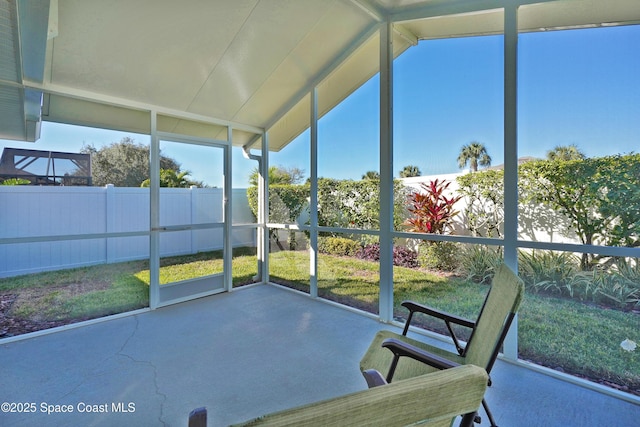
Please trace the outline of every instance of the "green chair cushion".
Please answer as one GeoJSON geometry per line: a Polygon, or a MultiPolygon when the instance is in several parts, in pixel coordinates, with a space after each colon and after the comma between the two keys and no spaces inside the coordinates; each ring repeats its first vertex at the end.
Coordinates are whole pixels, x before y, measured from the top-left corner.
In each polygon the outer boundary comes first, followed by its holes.
{"type": "Polygon", "coordinates": [[[432,373],[316,403],[263,416],[236,426],[321,426],[325,427],[398,426],[412,425],[418,422],[431,427],[450,426],[457,415],[473,412],[479,408],[487,385],[488,377],[484,369],[471,365],[467,365],[432,373]]]}
{"type": "MultiPolygon", "coordinates": [[[[382,330],[377,333],[360,363],[361,372],[367,369],[374,369],[386,376],[390,368],[393,357],[393,353],[386,349],[382,348],[383,341],[389,338],[394,338],[410,344],[421,349],[445,358],[457,364],[465,364],[464,358],[455,353],[450,352],[387,330],[382,330]]],[[[393,377],[393,381],[401,380],[436,371],[437,369],[408,357],[401,357],[399,361],[393,377]]]]}

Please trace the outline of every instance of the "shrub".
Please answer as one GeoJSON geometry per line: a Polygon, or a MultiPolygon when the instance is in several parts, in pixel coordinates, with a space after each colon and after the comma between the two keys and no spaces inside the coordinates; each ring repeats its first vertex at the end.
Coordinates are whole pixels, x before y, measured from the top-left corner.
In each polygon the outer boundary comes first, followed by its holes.
{"type": "Polygon", "coordinates": [[[519,251],[519,274],[528,289],[534,292],[545,292],[575,299],[602,304],[620,309],[631,309],[640,306],[640,267],[636,260],[620,258],[612,265],[602,264],[592,270],[584,271],[580,269],[581,258],[572,253],[547,251],[539,252],[533,251],[529,252],[519,251]]]}
{"type": "MultiPolygon", "coordinates": [[[[338,180],[321,177],[318,181],[318,220],[320,226],[366,229],[379,229],[379,215],[380,197],[379,180],[364,179],[359,181],[347,180],[338,180]]],[[[407,191],[404,185],[398,180],[394,180],[394,229],[400,229],[400,225],[404,219],[405,211],[404,207],[407,191]]]]}
{"type": "Polygon", "coordinates": [[[572,279],[579,270],[580,259],[571,253],[548,251],[538,252],[534,251],[519,251],[518,256],[519,260],[518,265],[518,272],[527,287],[535,292],[543,291],[563,295],[568,295],[574,298],[574,290],[572,286],[572,279]]]}
{"type": "Polygon", "coordinates": [[[366,260],[373,261],[379,261],[380,257],[380,250],[379,243],[375,243],[371,244],[367,244],[357,252],[356,257],[366,260]]]}
{"type": "Polygon", "coordinates": [[[481,172],[465,174],[456,178],[458,185],[458,192],[467,200],[463,212],[463,222],[473,236],[496,237],[501,237],[504,220],[504,170],[484,170],[481,172]]]}
{"type": "Polygon", "coordinates": [[[419,255],[418,259],[421,267],[431,269],[447,271],[454,271],[458,265],[458,257],[459,247],[455,242],[437,241],[424,241],[419,246],[419,255]]]}
{"type": "Polygon", "coordinates": [[[354,256],[361,248],[358,242],[347,238],[339,237],[320,237],[318,240],[318,251],[322,253],[341,256],[354,256]]]}
{"type": "Polygon", "coordinates": [[[21,178],[7,178],[0,182],[0,185],[12,186],[19,185],[28,185],[32,183],[29,180],[21,178]]]}
{"type": "MultiPolygon", "coordinates": [[[[393,246],[393,264],[397,266],[412,268],[417,268],[419,265],[416,252],[404,246],[393,246]]],[[[373,261],[379,261],[380,257],[380,247],[378,242],[373,244],[367,244],[357,252],[356,256],[361,259],[373,261]]]]}
{"type": "Polygon", "coordinates": [[[463,246],[459,260],[459,265],[462,273],[466,275],[468,280],[478,283],[490,283],[495,273],[497,266],[501,264],[503,260],[501,248],[493,249],[487,246],[479,245],[463,246]]]}
{"type": "Polygon", "coordinates": [[[593,275],[594,287],[596,293],[608,303],[623,309],[628,308],[640,307],[640,266],[637,261],[626,260],[621,258],[617,260],[615,265],[608,270],[600,269],[594,270],[593,275]]]}
{"type": "Polygon", "coordinates": [[[404,267],[411,268],[415,268],[419,267],[418,257],[416,252],[404,246],[394,246],[393,253],[393,261],[394,265],[404,267]]]}
{"type": "Polygon", "coordinates": [[[451,225],[452,219],[459,213],[453,209],[454,204],[463,196],[453,196],[448,198],[445,195],[451,182],[441,181],[437,179],[427,184],[421,182],[421,191],[415,191],[408,196],[408,211],[412,216],[403,223],[411,232],[443,234],[451,225]]]}

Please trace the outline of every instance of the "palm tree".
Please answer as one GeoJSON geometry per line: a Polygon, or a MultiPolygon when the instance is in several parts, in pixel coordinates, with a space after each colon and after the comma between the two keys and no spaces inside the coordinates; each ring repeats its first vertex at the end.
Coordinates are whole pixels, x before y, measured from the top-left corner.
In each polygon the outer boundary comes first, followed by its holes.
{"type": "MultiPolygon", "coordinates": [[[[298,184],[304,178],[304,171],[296,167],[288,168],[281,166],[270,166],[268,172],[268,182],[272,185],[289,185],[298,184]]],[[[258,182],[259,172],[256,166],[249,177],[249,186],[258,187],[258,182]]]]}
{"type": "Polygon", "coordinates": [[[411,165],[406,165],[400,172],[400,178],[416,177],[421,175],[421,171],[420,170],[417,166],[411,165]]]}
{"type": "MultiPolygon", "coordinates": [[[[205,187],[204,183],[189,180],[187,177],[190,173],[189,171],[178,171],[171,169],[160,169],[160,187],[177,188],[188,188],[194,185],[203,188],[205,187]]],[[[150,187],[150,179],[146,179],[141,183],[141,187],[150,187]]]]}
{"type": "Polygon", "coordinates": [[[362,177],[363,180],[367,179],[374,180],[379,180],[380,178],[380,174],[376,171],[367,171],[362,177]]]}
{"type": "Polygon", "coordinates": [[[476,141],[474,141],[469,144],[463,146],[457,160],[460,168],[464,168],[468,162],[471,171],[475,173],[478,169],[478,165],[483,166],[491,166],[491,158],[488,154],[484,145],[476,141]]]}
{"type": "Polygon", "coordinates": [[[547,151],[547,160],[559,160],[563,161],[576,160],[581,160],[586,158],[585,154],[574,144],[566,146],[557,146],[551,150],[547,151]]]}

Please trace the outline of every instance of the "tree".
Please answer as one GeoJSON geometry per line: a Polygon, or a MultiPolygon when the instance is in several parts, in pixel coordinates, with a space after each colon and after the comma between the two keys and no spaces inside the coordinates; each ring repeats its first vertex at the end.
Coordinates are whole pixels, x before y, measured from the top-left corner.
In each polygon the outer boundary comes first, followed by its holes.
{"type": "Polygon", "coordinates": [[[411,165],[406,165],[400,172],[400,177],[403,178],[414,177],[421,176],[421,172],[419,168],[417,166],[411,165]]]}
{"type": "MultiPolygon", "coordinates": [[[[368,229],[379,229],[380,195],[379,182],[371,179],[356,180],[340,180],[324,178],[318,180],[318,220],[320,226],[368,229]]],[[[394,206],[394,229],[399,230],[406,216],[405,208],[407,189],[399,180],[394,180],[393,202],[394,206]]]]}
{"type": "Polygon", "coordinates": [[[363,180],[380,180],[380,174],[376,171],[367,171],[362,177],[363,180]]]}
{"type": "Polygon", "coordinates": [[[576,160],[581,160],[586,158],[585,154],[574,144],[566,146],[557,146],[547,152],[547,159],[552,161],[557,160],[563,161],[576,160]]]}
{"type": "MultiPolygon", "coordinates": [[[[310,188],[308,184],[299,185],[304,176],[304,171],[296,167],[288,168],[281,166],[271,166],[268,171],[269,193],[269,220],[273,222],[288,223],[295,223],[305,207],[310,193],[310,188]]],[[[258,217],[258,192],[259,172],[258,168],[254,168],[249,178],[249,188],[247,194],[250,206],[255,216],[258,217]]],[[[282,251],[284,248],[278,238],[278,230],[270,229],[270,236],[282,251]]],[[[295,231],[289,230],[289,247],[292,251],[296,246],[295,231]]]]}
{"type": "Polygon", "coordinates": [[[475,173],[478,169],[478,165],[483,166],[490,166],[492,160],[483,144],[476,141],[474,141],[469,144],[463,146],[457,160],[460,168],[462,169],[466,167],[467,163],[469,163],[470,170],[475,173]]]}
{"type": "Polygon", "coordinates": [[[20,178],[7,178],[0,183],[0,185],[10,186],[23,185],[29,185],[32,183],[29,180],[20,178]]]}
{"type": "MultiPolygon", "coordinates": [[[[640,177],[640,154],[630,154],[566,161],[562,160],[529,162],[519,167],[520,184],[526,188],[530,198],[535,202],[544,203],[567,217],[570,221],[573,229],[585,245],[621,246],[640,247],[640,189],[637,184],[640,177]]],[[[583,253],[581,264],[581,268],[586,269],[592,267],[601,257],[583,253]]]]}
{"type": "MultiPolygon", "coordinates": [[[[268,181],[270,185],[292,185],[301,183],[304,176],[304,170],[300,169],[296,167],[288,168],[281,166],[270,166],[268,172],[268,181]]],[[[249,177],[249,185],[252,187],[257,187],[259,174],[258,168],[256,166],[249,177]]]]}
{"type": "Polygon", "coordinates": [[[486,170],[479,173],[459,175],[456,179],[459,186],[458,190],[461,195],[467,199],[463,213],[463,222],[474,236],[487,237],[502,237],[502,226],[504,222],[504,170],[486,170]]]}
{"type": "MultiPolygon", "coordinates": [[[[201,182],[197,182],[186,179],[190,172],[188,171],[177,172],[171,169],[160,169],[160,187],[175,188],[188,188],[192,186],[200,187],[204,187],[204,184],[201,182]]],[[[141,187],[150,187],[150,178],[142,182],[141,187]]]]}
{"type": "MultiPolygon", "coordinates": [[[[148,145],[139,144],[129,137],[124,137],[118,142],[97,149],[91,144],[82,147],[81,152],[91,154],[92,181],[94,186],[103,186],[110,184],[119,187],[140,187],[143,182],[150,177],[150,150],[148,145]]],[[[160,169],[180,171],[180,165],[173,159],[160,155],[160,169]]]]}

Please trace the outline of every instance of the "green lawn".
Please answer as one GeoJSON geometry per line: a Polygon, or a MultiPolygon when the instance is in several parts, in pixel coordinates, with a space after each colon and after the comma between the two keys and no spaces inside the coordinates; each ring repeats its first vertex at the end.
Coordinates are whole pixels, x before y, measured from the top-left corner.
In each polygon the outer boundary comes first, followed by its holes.
{"type": "Polygon", "coordinates": [[[89,267],[34,274],[12,278],[0,279],[0,293],[18,296],[11,307],[10,314],[18,318],[27,319],[37,327],[38,322],[55,322],[68,323],[132,310],[148,306],[148,285],[135,276],[142,270],[148,267],[148,261],[135,261],[125,263],[100,265],[89,267]]]}
{"type": "MultiPolygon", "coordinates": [[[[610,382],[612,386],[640,394],[640,351],[626,352],[619,345],[625,338],[640,342],[640,314],[606,309],[570,300],[527,294],[519,315],[519,340],[520,358],[597,381],[610,382]]],[[[35,321],[57,321],[65,323],[117,313],[148,306],[149,273],[147,260],[0,279],[0,294],[17,295],[10,311],[13,317],[35,321]]],[[[410,299],[472,319],[477,316],[488,287],[419,270],[394,267],[395,316],[402,319],[404,312],[400,302],[410,299]]],[[[320,296],[375,313],[378,309],[379,276],[377,263],[350,258],[321,255],[318,263],[320,296]]],[[[284,251],[270,254],[270,280],[304,291],[309,290],[309,258],[306,252],[284,251]]],[[[161,283],[222,271],[221,252],[212,253],[162,259],[161,283]]],[[[250,283],[257,270],[254,250],[234,250],[233,267],[234,286],[250,283]]],[[[443,325],[424,322],[423,327],[443,332],[443,325]]]]}
{"type": "MultiPolygon", "coordinates": [[[[44,323],[49,328],[51,322],[63,324],[149,307],[149,271],[148,260],[112,264],[108,264],[0,279],[0,294],[13,294],[17,297],[11,308],[11,315],[23,319],[28,319],[36,329],[39,323],[44,323]]],[[[160,282],[165,283],[193,278],[222,272],[222,251],[216,251],[179,257],[170,257],[161,259],[160,282]]],[[[257,272],[257,264],[254,249],[241,248],[234,249],[233,270],[233,280],[234,286],[250,283],[257,272]]]]}

